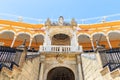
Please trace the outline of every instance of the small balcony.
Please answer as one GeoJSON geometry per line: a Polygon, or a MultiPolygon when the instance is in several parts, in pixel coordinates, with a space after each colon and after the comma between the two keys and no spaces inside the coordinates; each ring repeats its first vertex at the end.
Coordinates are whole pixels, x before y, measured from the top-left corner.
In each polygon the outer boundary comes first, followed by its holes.
{"type": "Polygon", "coordinates": [[[83,52],[82,47],[83,46],[61,46],[49,45],[43,46],[45,45],[41,46],[40,47],[39,51],[40,53],[43,52],[48,52],[52,53],[50,52],[55,53],[79,53],[83,52]]]}

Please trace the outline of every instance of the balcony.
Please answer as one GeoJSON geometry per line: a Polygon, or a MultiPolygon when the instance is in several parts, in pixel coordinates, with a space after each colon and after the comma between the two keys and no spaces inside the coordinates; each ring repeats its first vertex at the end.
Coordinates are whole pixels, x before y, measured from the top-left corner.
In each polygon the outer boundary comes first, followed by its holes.
{"type": "Polygon", "coordinates": [[[59,46],[51,45],[48,45],[44,46],[40,46],[39,52],[41,53],[42,52],[47,52],[60,53],[73,53],[71,52],[75,53],[79,53],[83,52],[82,47],[83,46],[59,46]]]}

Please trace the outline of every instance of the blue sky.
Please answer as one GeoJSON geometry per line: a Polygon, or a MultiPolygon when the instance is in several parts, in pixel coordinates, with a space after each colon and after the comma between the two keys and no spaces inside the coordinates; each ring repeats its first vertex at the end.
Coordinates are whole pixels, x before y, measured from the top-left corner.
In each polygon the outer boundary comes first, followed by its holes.
{"type": "Polygon", "coordinates": [[[74,18],[81,19],[94,17],[103,16],[107,15],[116,14],[120,13],[120,0],[0,0],[0,13],[6,13],[10,14],[23,16],[28,17],[36,18],[41,19],[45,19],[49,17],[50,18],[57,18],[62,15],[63,16],[66,18],[74,18]]]}

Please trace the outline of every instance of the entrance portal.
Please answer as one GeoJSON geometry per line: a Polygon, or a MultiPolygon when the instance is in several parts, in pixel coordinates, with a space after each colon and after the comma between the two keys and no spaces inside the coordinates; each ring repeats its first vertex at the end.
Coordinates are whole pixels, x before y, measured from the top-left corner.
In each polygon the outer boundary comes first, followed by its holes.
{"type": "Polygon", "coordinates": [[[49,71],[47,78],[47,80],[75,80],[74,74],[73,71],[65,67],[55,67],[57,68],[53,68],[53,69],[49,71]]]}

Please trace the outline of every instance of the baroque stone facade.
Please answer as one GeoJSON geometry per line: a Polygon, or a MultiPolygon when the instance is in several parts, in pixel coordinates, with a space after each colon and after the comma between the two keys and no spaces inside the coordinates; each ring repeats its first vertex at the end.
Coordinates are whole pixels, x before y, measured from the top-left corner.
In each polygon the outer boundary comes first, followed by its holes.
{"type": "MultiPolygon", "coordinates": [[[[25,47],[25,43],[22,49],[22,51],[20,57],[16,51],[15,57],[20,58],[18,59],[20,60],[16,59],[9,63],[14,64],[10,68],[5,66],[7,62],[10,62],[6,59],[10,57],[4,58],[9,54],[4,53],[4,54],[1,53],[5,52],[1,50],[4,48],[0,48],[1,49],[0,58],[1,62],[0,63],[0,70],[1,68],[0,75],[0,80],[120,80],[120,54],[119,56],[120,51],[117,49],[113,50],[111,49],[108,51],[104,51],[107,49],[96,49],[94,48],[99,48],[98,45],[94,45],[94,43],[93,39],[95,38],[99,38],[99,35],[98,37],[92,36],[92,30],[90,34],[90,31],[86,32],[87,27],[85,27],[89,25],[81,25],[80,26],[76,23],[75,19],[72,19],[70,23],[68,23],[64,22],[64,18],[60,15],[59,21],[55,23],[53,22],[49,19],[46,20],[44,27],[43,25],[36,25],[26,24],[19,22],[15,24],[15,22],[10,22],[15,25],[16,25],[29,27],[28,31],[31,34],[33,33],[35,35],[32,35],[26,44],[26,47],[31,50],[28,50],[25,47]],[[79,34],[87,34],[89,33],[90,35],[89,37],[85,37],[81,38],[82,42],[87,41],[84,45],[88,44],[87,45],[88,48],[86,48],[85,49],[81,42],[81,44],[80,45],[78,38],[79,34]],[[115,59],[111,59],[109,55],[108,62],[105,60],[107,55],[114,53],[115,50],[115,54],[111,55],[114,57],[115,55],[115,59]],[[111,68],[111,65],[109,61],[113,60],[113,65],[115,60],[119,63],[115,63],[115,64],[114,68],[111,68]],[[36,38],[33,37],[37,35],[37,33],[40,34],[44,35],[44,40],[43,37],[40,36],[36,38]],[[35,47],[36,49],[35,44],[40,46],[36,52],[35,47]],[[40,40],[42,44],[41,44],[36,40],[40,40]],[[90,43],[91,43],[91,47],[89,47],[88,47],[90,43]],[[41,28],[39,29],[37,28],[39,26],[41,28]],[[32,27],[32,31],[29,31],[32,27]],[[31,45],[32,45],[33,48],[31,49],[31,45]],[[88,39],[90,37],[90,42],[88,39]],[[32,26],[36,27],[35,29],[32,26]],[[18,62],[14,61],[18,60],[18,62]],[[3,55],[6,54],[5,56],[3,55]],[[32,43],[33,40],[33,44],[32,43]]],[[[17,33],[14,38],[12,42],[10,50],[16,48],[12,46],[18,43],[16,42],[15,44],[16,37],[20,33],[17,33]]],[[[107,41],[105,43],[106,46],[112,47],[108,37],[109,36],[105,37],[104,35],[104,40],[106,37],[107,41]]],[[[22,35],[24,36],[21,37],[26,37],[27,39],[30,37],[22,35]]],[[[90,25],[90,26],[94,27],[98,25],[90,25]]],[[[19,37],[18,42],[20,42],[19,40],[23,38],[19,37]]],[[[102,29],[97,28],[96,32],[100,29],[101,30],[102,29]]],[[[98,24],[99,27],[103,24],[98,24]]],[[[104,48],[108,48],[109,47],[104,47],[104,48]]],[[[9,53],[9,50],[6,52],[9,53]]],[[[107,24],[109,25],[113,24],[111,23],[112,24],[107,24]]],[[[23,30],[18,30],[21,31],[23,30]]]]}

